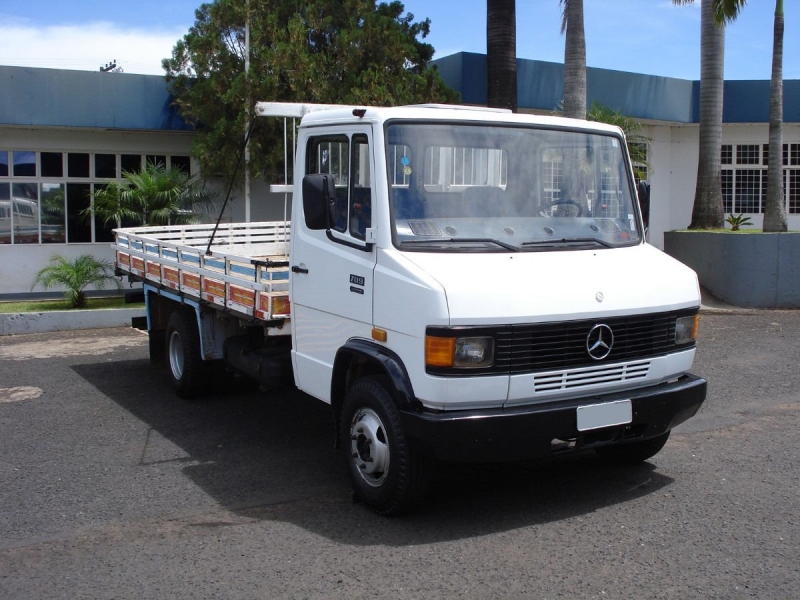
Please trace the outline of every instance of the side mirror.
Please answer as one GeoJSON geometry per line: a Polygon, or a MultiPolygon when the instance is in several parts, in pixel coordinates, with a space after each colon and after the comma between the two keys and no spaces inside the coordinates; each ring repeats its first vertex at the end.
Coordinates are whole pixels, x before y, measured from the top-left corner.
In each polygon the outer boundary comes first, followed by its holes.
{"type": "Polygon", "coordinates": [[[336,200],[334,179],[332,175],[326,174],[312,174],[304,176],[302,184],[303,202],[303,208],[306,226],[312,230],[325,230],[330,229],[336,200]]]}

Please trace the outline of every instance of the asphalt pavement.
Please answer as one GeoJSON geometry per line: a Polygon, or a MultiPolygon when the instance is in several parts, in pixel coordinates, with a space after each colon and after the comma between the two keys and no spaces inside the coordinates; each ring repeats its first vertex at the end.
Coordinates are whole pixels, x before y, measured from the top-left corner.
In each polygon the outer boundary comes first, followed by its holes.
{"type": "Polygon", "coordinates": [[[327,406],[290,388],[264,394],[238,380],[227,393],[192,402],[177,399],[168,388],[165,372],[148,364],[146,336],[126,328],[0,337],[0,598],[676,598],[796,598],[800,587],[800,424],[800,311],[703,311],[695,370],[709,379],[709,397],[697,416],[678,428],[663,451],[643,465],[631,468],[608,466],[590,452],[566,459],[507,465],[439,465],[429,498],[418,513],[397,519],[381,518],[355,503],[336,451],[327,406]]]}

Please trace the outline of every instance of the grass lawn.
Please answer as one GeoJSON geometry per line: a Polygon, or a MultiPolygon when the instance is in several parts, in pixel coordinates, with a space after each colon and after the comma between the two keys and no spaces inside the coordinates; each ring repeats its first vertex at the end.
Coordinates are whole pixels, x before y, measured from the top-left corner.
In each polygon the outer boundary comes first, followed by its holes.
{"type": "MultiPolygon", "coordinates": [[[[0,313],[42,312],[49,311],[56,311],[73,310],[70,305],[69,301],[64,299],[60,300],[43,300],[0,302],[0,313]]],[[[114,297],[110,298],[88,298],[86,308],[78,310],[93,309],[134,308],[144,308],[144,303],[137,303],[125,304],[125,297],[114,297]]]]}

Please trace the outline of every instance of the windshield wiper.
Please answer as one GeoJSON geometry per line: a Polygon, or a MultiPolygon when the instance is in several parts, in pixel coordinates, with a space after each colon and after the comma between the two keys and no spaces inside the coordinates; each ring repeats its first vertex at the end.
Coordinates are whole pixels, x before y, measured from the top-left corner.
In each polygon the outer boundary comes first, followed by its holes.
{"type": "Polygon", "coordinates": [[[439,238],[435,239],[413,240],[402,241],[402,244],[425,244],[464,243],[491,243],[501,247],[510,251],[518,252],[520,249],[518,247],[496,239],[490,238],[439,238]]]}
{"type": "Polygon", "coordinates": [[[608,249],[614,247],[611,243],[605,241],[594,237],[589,237],[587,238],[566,238],[552,239],[523,242],[520,246],[545,246],[568,245],[578,245],[597,244],[608,249]]]}

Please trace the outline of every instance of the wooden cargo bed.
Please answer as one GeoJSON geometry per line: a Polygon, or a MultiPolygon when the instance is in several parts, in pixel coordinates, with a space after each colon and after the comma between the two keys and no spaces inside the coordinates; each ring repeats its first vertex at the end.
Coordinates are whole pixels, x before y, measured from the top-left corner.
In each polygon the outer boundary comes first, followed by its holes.
{"type": "Polygon", "coordinates": [[[118,270],[134,278],[212,305],[260,320],[267,321],[290,318],[290,307],[288,294],[289,276],[289,222],[225,223],[219,227],[207,255],[206,250],[214,228],[213,224],[126,228],[116,229],[114,248],[118,270]]]}

